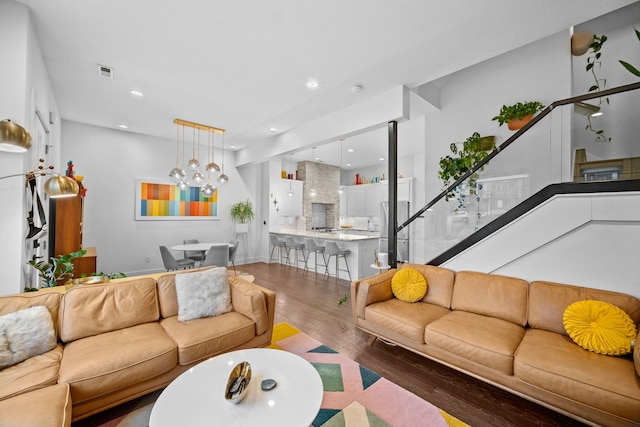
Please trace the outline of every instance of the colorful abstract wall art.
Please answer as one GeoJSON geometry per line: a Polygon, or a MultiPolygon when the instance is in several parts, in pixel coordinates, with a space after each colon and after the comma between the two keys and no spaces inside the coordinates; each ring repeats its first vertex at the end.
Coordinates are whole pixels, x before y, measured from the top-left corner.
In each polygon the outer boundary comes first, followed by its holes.
{"type": "Polygon", "coordinates": [[[219,219],[218,210],[218,193],[217,188],[212,197],[205,197],[201,195],[199,187],[191,186],[184,190],[180,190],[175,184],[153,182],[152,180],[136,179],[136,205],[135,220],[208,220],[219,219]]]}

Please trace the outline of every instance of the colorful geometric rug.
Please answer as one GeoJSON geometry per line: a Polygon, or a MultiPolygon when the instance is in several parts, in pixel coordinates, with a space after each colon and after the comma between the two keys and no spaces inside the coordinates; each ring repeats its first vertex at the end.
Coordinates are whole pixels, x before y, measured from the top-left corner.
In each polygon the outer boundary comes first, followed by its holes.
{"type": "MultiPolygon", "coordinates": [[[[326,346],[287,323],[278,323],[274,328],[271,348],[281,349],[298,355],[311,363],[319,372],[323,383],[324,391],[321,408],[311,427],[469,427],[468,425],[455,418],[428,402],[326,346]]],[[[158,391],[72,424],[72,427],[148,427],[151,410],[155,401],[163,390],[158,391]]]]}
{"type": "Polygon", "coordinates": [[[416,426],[449,427],[463,427],[467,425],[426,401],[384,378],[372,371],[335,351],[286,323],[275,324],[271,348],[282,349],[298,355],[311,363],[319,371],[324,387],[324,393],[320,411],[313,423],[313,427],[393,427],[416,426]]]}

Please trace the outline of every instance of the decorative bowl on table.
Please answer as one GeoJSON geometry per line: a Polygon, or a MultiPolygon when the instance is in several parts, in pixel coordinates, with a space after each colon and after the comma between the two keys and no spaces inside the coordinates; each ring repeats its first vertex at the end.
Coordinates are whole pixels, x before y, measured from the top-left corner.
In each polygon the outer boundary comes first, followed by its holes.
{"type": "Polygon", "coordinates": [[[225,399],[234,404],[238,404],[246,395],[249,389],[248,387],[251,379],[251,367],[249,363],[245,361],[240,363],[233,368],[228,379],[225,390],[225,399]]]}

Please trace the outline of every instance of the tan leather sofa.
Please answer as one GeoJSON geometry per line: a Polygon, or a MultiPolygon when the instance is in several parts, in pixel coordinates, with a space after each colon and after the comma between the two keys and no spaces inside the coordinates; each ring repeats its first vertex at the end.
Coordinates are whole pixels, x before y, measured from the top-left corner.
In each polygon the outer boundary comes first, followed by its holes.
{"type": "Polygon", "coordinates": [[[68,426],[78,420],[166,386],[177,376],[202,360],[232,350],[265,346],[271,343],[274,319],[275,293],[234,275],[229,277],[233,311],[218,316],[192,320],[182,323],[177,320],[178,307],[175,286],[175,272],[159,275],[139,276],[102,284],[71,288],[64,293],[30,293],[0,297],[0,315],[39,305],[47,306],[54,321],[59,342],[55,349],[0,371],[0,426],[68,426]],[[30,405],[37,405],[37,411],[30,411],[30,405]]]}
{"type": "Polygon", "coordinates": [[[580,347],[570,339],[564,329],[562,321],[564,310],[574,302],[587,299],[601,300],[621,307],[638,326],[640,322],[640,299],[625,294],[542,281],[529,282],[517,278],[467,271],[457,272],[434,266],[404,264],[401,268],[414,268],[424,274],[428,284],[427,294],[420,302],[410,303],[395,299],[391,289],[391,280],[396,270],[351,283],[351,293],[354,325],[358,328],[371,334],[591,425],[629,426],[640,425],[640,344],[636,345],[633,355],[615,357],[593,353],[580,347]]]}

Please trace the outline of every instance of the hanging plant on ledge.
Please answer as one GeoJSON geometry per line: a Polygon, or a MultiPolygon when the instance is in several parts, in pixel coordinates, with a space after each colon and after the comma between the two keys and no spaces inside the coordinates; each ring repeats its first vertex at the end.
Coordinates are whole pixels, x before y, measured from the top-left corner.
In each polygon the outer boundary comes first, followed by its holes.
{"type": "MultiPolygon", "coordinates": [[[[591,73],[594,79],[594,84],[589,88],[588,92],[599,91],[604,90],[606,86],[606,79],[597,77],[596,70],[599,70],[601,66],[601,51],[603,46],[607,39],[606,35],[598,36],[594,35],[593,40],[589,48],[590,55],[587,58],[586,71],[591,73]]],[[[595,133],[595,142],[610,142],[611,138],[606,136],[603,129],[596,130],[593,126],[591,113],[586,115],[588,123],[585,129],[595,133]]],[[[599,99],[598,108],[605,102],[609,105],[609,98],[605,96],[604,100],[601,98],[599,99]]]]}

